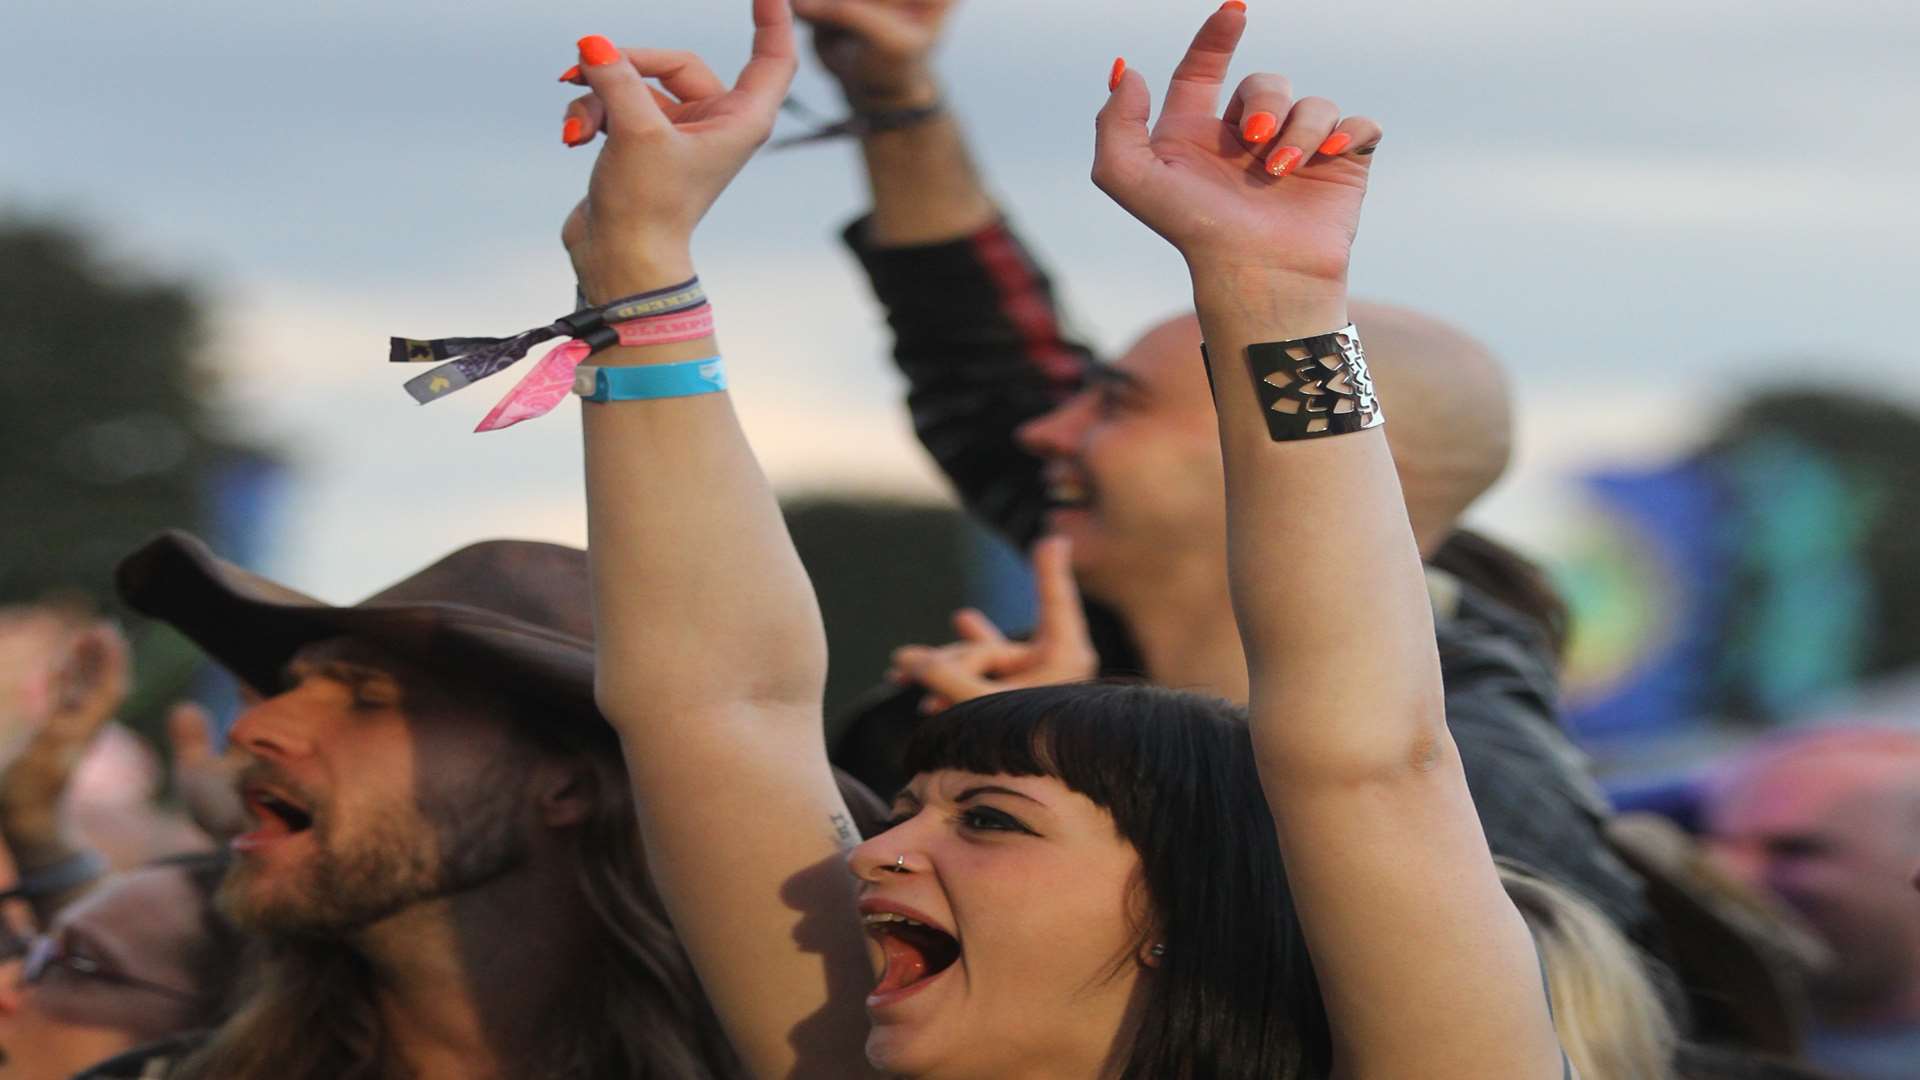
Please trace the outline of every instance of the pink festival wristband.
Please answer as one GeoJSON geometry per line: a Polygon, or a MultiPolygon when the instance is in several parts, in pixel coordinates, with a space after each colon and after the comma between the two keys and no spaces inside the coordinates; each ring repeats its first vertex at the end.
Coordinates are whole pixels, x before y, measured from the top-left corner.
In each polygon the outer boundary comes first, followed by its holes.
{"type": "MultiPolygon", "coordinates": [[[[481,420],[475,432],[497,431],[546,414],[572,393],[575,369],[593,350],[584,340],[573,339],[560,344],[544,355],[515,387],[481,420]]],[[[711,305],[704,305],[685,312],[613,324],[622,346],[660,345],[694,340],[713,334],[714,319],[711,305]]]]}

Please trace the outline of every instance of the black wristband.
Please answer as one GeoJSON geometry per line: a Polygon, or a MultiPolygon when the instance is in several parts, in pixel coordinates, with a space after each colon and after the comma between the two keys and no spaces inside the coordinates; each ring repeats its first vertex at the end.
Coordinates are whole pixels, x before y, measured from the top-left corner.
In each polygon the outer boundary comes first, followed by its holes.
{"type": "Polygon", "coordinates": [[[944,102],[936,101],[929,105],[883,110],[854,110],[850,116],[834,122],[819,122],[811,111],[790,96],[782,107],[819,124],[813,131],[775,141],[771,148],[780,149],[846,137],[860,137],[917,126],[946,112],[944,102]]]}
{"type": "Polygon", "coordinates": [[[15,899],[33,899],[56,895],[69,891],[94,880],[104,874],[108,868],[104,859],[95,852],[81,850],[48,866],[21,873],[18,882],[11,888],[0,893],[0,901],[15,899]]]}

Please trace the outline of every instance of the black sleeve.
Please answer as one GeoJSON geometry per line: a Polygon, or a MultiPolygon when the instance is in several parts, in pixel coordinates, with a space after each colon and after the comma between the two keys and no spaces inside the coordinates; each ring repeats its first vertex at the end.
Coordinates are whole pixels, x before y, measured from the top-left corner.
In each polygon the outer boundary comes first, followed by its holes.
{"type": "Polygon", "coordinates": [[[895,360],[909,382],[908,401],[917,436],[952,483],[966,508],[1023,550],[1039,536],[1047,503],[1041,462],[1017,447],[1015,430],[1076,393],[1095,358],[1087,347],[1067,339],[1061,326],[1050,280],[1003,221],[960,241],[915,247],[875,248],[865,242],[865,218],[847,227],[843,237],[861,262],[895,335],[895,360]]]}
{"type": "Polygon", "coordinates": [[[1448,722],[1492,854],[1525,864],[1531,870],[1580,894],[1641,947],[1658,955],[1665,951],[1641,879],[1612,852],[1603,831],[1612,809],[1588,769],[1586,759],[1559,727],[1557,680],[1544,638],[1531,625],[1487,598],[1468,592],[1456,614],[1436,621],[1448,722]]]}

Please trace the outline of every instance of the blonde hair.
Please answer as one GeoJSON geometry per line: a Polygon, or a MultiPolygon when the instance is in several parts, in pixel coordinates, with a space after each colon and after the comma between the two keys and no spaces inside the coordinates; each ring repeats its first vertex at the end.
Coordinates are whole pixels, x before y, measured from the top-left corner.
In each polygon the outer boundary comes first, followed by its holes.
{"type": "Polygon", "coordinates": [[[1679,1032],[1648,971],[1628,939],[1590,904],[1566,889],[1503,861],[1499,870],[1507,892],[1531,929],[1545,970],[1557,1033],[1581,1080],[1675,1080],[1673,1064],[1679,1032]]]}

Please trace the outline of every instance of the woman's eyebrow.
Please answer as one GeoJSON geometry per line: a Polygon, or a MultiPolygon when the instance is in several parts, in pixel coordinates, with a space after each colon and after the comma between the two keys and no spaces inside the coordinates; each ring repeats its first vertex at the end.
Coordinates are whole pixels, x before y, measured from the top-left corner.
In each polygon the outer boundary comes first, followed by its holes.
{"type": "Polygon", "coordinates": [[[1047,804],[1029,795],[1000,785],[979,785],[962,790],[956,797],[955,802],[965,802],[984,794],[996,794],[1016,797],[1035,804],[1044,808],[1047,804]]]}

